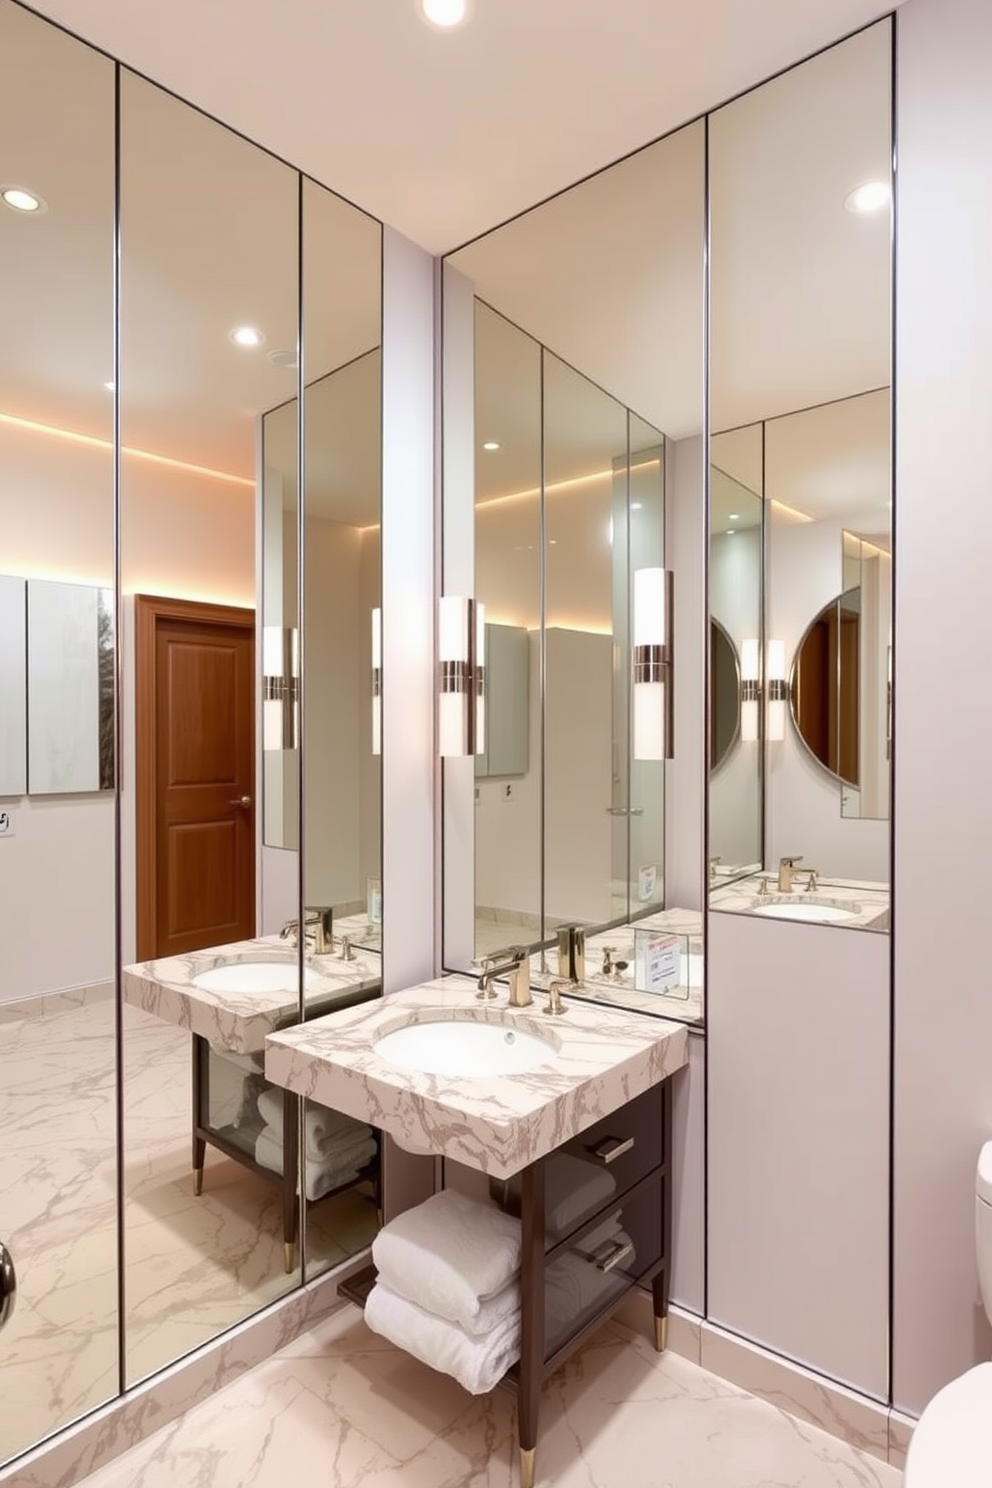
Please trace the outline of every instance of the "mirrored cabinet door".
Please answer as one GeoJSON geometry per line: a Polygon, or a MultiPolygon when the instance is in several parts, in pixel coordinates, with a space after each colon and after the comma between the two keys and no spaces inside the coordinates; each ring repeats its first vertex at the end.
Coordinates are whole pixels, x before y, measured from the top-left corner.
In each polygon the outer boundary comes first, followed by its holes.
{"type": "MultiPolygon", "coordinates": [[[[292,935],[254,938],[271,918],[266,870],[256,883],[256,494],[270,474],[258,468],[259,425],[264,413],[295,394],[299,298],[299,179],[288,167],[143,79],[121,73],[121,339],[120,362],[122,589],[134,637],[131,715],[134,768],[125,776],[123,880],[134,896],[135,959],[155,972],[124,974],[124,1118],[125,1378],[132,1384],[250,1314],[299,1282],[297,1177],[287,1131],[265,1120],[268,1104],[282,1112],[282,1094],[266,1089],[262,1070],[266,1029],[300,1018],[299,947],[292,935]]],[[[279,453],[289,578],[283,604],[295,605],[296,441],[290,437],[279,453]]]]}
{"type": "Polygon", "coordinates": [[[787,858],[797,858],[796,889],[818,884],[864,886],[835,923],[888,926],[892,588],[891,321],[892,32],[882,21],[714,113],[710,121],[711,282],[711,673],[710,888],[724,908],[767,911],[753,896],[794,887],[787,858]],[[727,898],[729,879],[752,876],[727,898]]]}
{"type": "Polygon", "coordinates": [[[113,754],[115,630],[114,603],[114,65],[16,5],[0,3],[0,184],[20,191],[0,204],[0,469],[0,578],[2,701],[0,708],[0,815],[6,818],[0,851],[0,1234],[17,1274],[16,1304],[0,1335],[0,1464],[111,1398],[118,1390],[116,1067],[114,1012],[116,871],[113,773],[100,780],[101,743],[113,754]],[[29,706],[32,716],[30,785],[25,730],[29,706]],[[107,657],[103,718],[100,712],[101,657],[107,657]]]}

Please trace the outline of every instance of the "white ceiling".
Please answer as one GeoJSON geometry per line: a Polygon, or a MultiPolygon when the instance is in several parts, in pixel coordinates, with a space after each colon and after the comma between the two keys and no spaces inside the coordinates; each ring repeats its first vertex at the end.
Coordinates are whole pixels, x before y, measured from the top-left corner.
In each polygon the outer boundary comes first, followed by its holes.
{"type": "Polygon", "coordinates": [[[892,0],[475,0],[472,23],[446,34],[423,25],[411,0],[175,0],[158,4],[129,0],[40,0],[36,8],[260,142],[432,251],[447,250],[892,9],[892,0]]]}

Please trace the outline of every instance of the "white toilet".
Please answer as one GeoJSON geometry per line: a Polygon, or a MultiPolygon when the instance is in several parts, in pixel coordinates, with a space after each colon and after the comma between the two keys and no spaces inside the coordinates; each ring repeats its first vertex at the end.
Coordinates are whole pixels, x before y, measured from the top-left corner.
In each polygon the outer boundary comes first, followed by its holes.
{"type": "MultiPolygon", "coordinates": [[[[904,1488],[992,1488],[992,1362],[978,1365],[940,1390],[923,1412],[912,1437],[904,1477],[904,1488]]],[[[987,1314],[992,1321],[992,1141],[981,1149],[976,1174],[976,1246],[980,1286],[987,1314]]]]}

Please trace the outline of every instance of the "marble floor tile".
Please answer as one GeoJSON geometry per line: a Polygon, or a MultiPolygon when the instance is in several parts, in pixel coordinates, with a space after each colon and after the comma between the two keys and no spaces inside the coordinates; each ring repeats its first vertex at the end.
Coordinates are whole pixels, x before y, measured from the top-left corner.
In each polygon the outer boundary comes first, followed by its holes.
{"type": "MultiPolygon", "coordinates": [[[[476,1399],[368,1331],[358,1310],[349,1306],[121,1458],[83,1480],[83,1488],[284,1488],[287,1483],[324,1488],[509,1488],[518,1481],[514,1398],[500,1391],[476,1399]]],[[[898,1488],[902,1474],[732,1386],[672,1353],[658,1357],[648,1343],[620,1324],[609,1324],[545,1387],[537,1462],[537,1484],[566,1488],[898,1488]]]]}

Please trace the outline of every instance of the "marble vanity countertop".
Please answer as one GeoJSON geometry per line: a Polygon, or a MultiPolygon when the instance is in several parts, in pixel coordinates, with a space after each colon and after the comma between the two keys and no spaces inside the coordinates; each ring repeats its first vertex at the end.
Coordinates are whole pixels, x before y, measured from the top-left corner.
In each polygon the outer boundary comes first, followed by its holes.
{"type": "Polygon", "coordinates": [[[567,1013],[559,1018],[546,1015],[540,993],[526,1010],[507,1007],[505,987],[497,984],[498,1001],[484,1004],[475,999],[476,983],[466,976],[451,975],[269,1035],[266,1041],[266,1079],[385,1130],[405,1146],[440,1153],[494,1177],[507,1178],[679,1069],[688,1060],[686,1026],[566,998],[567,1013]],[[399,1068],[375,1052],[376,1039],[411,1022],[433,1022],[449,1017],[454,1010],[462,1018],[531,1031],[557,1045],[552,1064],[523,1073],[482,1078],[434,1075],[399,1068]]]}
{"type": "MultiPolygon", "coordinates": [[[[701,971],[703,925],[701,911],[675,907],[659,910],[636,921],[587,935],[585,943],[586,973],[583,984],[574,995],[584,998],[594,998],[610,1005],[695,1024],[703,1020],[703,989],[698,975],[696,985],[685,985],[667,994],[638,990],[634,983],[635,931],[674,933],[685,939],[689,953],[700,958],[697,964],[701,971]],[[609,946],[614,960],[627,961],[628,968],[617,975],[602,975],[603,952],[609,946]]],[[[543,953],[538,952],[531,959],[533,984],[545,987],[557,974],[557,952],[551,948],[543,953]]]]}
{"type": "Polygon", "coordinates": [[[817,890],[807,894],[805,874],[800,863],[796,871],[798,883],[789,895],[780,895],[777,888],[777,873],[759,873],[723,887],[711,887],[708,906],[715,911],[752,915],[757,910],[781,902],[785,908],[791,901],[798,908],[795,917],[783,912],[781,918],[795,922],[803,922],[801,911],[804,905],[820,903],[839,906],[847,911],[845,918],[824,922],[830,927],[888,932],[890,896],[886,885],[875,882],[819,877],[817,890]],[[767,887],[766,894],[758,894],[763,881],[767,887]]]}
{"type": "MultiPolygon", "coordinates": [[[[288,964],[291,977],[296,948],[275,934],[133,965],[123,968],[124,1001],[164,1020],[202,1036],[215,1046],[246,1054],[263,1050],[266,1036],[276,1029],[300,1021],[298,994],[289,988],[265,991],[209,990],[195,986],[195,979],[206,971],[239,962],[288,964]]],[[[305,1001],[308,1018],[316,1008],[325,1009],[381,983],[381,958],[376,954],[355,949],[351,960],[343,961],[336,951],[325,955],[308,955],[305,963],[307,983],[305,1001]]]]}

